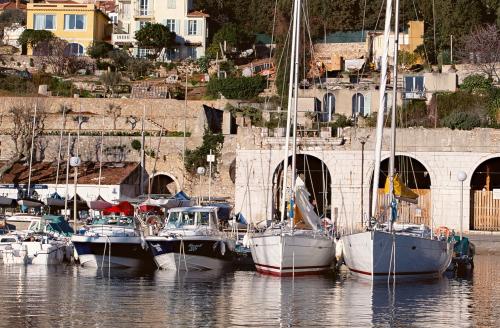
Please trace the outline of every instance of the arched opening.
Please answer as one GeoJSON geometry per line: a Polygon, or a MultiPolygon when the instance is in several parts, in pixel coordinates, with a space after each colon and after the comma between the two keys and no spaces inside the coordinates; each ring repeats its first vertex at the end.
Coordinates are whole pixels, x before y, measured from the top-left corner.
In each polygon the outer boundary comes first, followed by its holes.
{"type": "MultiPolygon", "coordinates": [[[[430,225],[431,205],[431,179],[428,171],[422,163],[412,157],[401,155],[395,156],[395,169],[401,180],[404,184],[419,195],[416,205],[402,200],[398,204],[398,216],[397,221],[401,223],[409,223],[430,225]]],[[[388,175],[389,157],[381,162],[380,175],[378,185],[378,202],[376,218],[386,218],[390,213],[390,204],[389,195],[385,194],[384,188],[388,175]]]]}
{"type": "MultiPolygon", "coordinates": [[[[297,176],[303,180],[311,196],[311,203],[315,204],[316,213],[321,217],[327,217],[331,218],[331,175],[325,163],[321,160],[311,155],[299,154],[296,158],[297,176]]],[[[273,177],[273,214],[274,218],[279,219],[284,172],[283,171],[283,160],[275,170],[273,177]]],[[[289,156],[287,173],[288,175],[288,185],[291,185],[291,170],[292,160],[289,156]]]]}
{"type": "Polygon", "coordinates": [[[65,51],[65,55],[70,56],[81,56],[85,55],[85,50],[83,46],[81,44],[77,43],[69,43],[66,48],[65,51]]]}
{"type": "Polygon", "coordinates": [[[324,95],[323,100],[323,119],[322,121],[326,122],[331,121],[332,118],[335,113],[335,97],[333,93],[329,92],[328,92],[324,95]]]}
{"type": "Polygon", "coordinates": [[[359,93],[357,93],[352,96],[352,115],[354,116],[359,115],[364,116],[364,106],[365,108],[364,102],[365,100],[363,94],[359,93]]]}
{"type": "Polygon", "coordinates": [[[471,186],[470,203],[470,230],[493,231],[500,231],[500,157],[495,157],[482,162],[475,170],[471,177],[470,188],[471,186]]]}
{"type": "Polygon", "coordinates": [[[151,193],[154,194],[175,194],[177,191],[177,187],[176,183],[174,179],[168,175],[164,174],[158,174],[150,178],[151,188],[151,193]]]}

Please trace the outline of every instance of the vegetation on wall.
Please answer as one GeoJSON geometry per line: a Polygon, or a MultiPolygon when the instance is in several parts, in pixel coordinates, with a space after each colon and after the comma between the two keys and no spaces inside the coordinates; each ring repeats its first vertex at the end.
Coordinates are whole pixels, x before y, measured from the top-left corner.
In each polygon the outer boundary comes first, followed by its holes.
{"type": "Polygon", "coordinates": [[[135,33],[135,39],[137,40],[139,48],[151,49],[152,51],[151,55],[149,55],[150,59],[156,59],[164,48],[169,49],[175,46],[177,44],[175,42],[176,36],[175,32],[171,32],[165,25],[157,23],[146,23],[145,26],[135,33]]]}
{"type": "Polygon", "coordinates": [[[221,93],[226,99],[252,99],[257,97],[266,87],[266,82],[264,77],[260,76],[256,76],[254,77],[231,77],[223,79],[212,78],[207,85],[207,95],[214,98],[219,98],[221,93]]]}
{"type": "Polygon", "coordinates": [[[220,155],[222,146],[224,142],[224,136],[220,133],[212,133],[209,129],[205,129],[203,140],[202,144],[198,147],[192,150],[186,150],[185,159],[184,163],[186,170],[192,174],[195,174],[198,167],[205,167],[208,165],[207,160],[207,155],[209,155],[211,149],[213,156],[215,154],[216,162],[212,163],[212,168],[214,172],[217,172],[217,160],[220,155]]]}

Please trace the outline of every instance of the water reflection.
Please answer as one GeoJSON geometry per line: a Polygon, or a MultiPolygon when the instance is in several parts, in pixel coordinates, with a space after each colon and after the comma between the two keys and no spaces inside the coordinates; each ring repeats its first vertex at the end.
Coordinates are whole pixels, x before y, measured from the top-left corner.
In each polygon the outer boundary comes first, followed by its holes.
{"type": "Polygon", "coordinates": [[[482,327],[495,326],[500,322],[500,312],[497,306],[500,301],[500,291],[496,287],[500,282],[500,256],[477,256],[473,275],[471,279],[444,278],[430,281],[402,282],[392,285],[383,282],[374,284],[365,280],[353,278],[346,270],[334,276],[279,278],[265,276],[249,271],[223,272],[178,272],[173,271],[137,272],[122,270],[107,271],[69,266],[0,266],[2,297],[0,301],[0,314],[3,326],[18,327],[90,326],[101,327],[149,327],[161,325],[171,327],[202,326],[254,326],[261,327],[292,326],[296,327],[327,326],[381,327],[396,326],[444,327],[452,324],[459,327],[478,326],[482,327]]]}

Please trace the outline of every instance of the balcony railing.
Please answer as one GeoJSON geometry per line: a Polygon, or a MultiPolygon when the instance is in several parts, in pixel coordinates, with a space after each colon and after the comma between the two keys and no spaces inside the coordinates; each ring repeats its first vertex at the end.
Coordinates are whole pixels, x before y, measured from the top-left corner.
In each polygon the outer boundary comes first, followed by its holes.
{"type": "Polygon", "coordinates": [[[153,18],[154,16],[154,12],[153,8],[136,8],[134,12],[134,17],[137,18],[153,18]]]}
{"type": "Polygon", "coordinates": [[[113,44],[118,43],[131,43],[135,42],[135,41],[134,37],[131,34],[125,33],[121,34],[112,34],[112,42],[113,44]]]}
{"type": "Polygon", "coordinates": [[[410,99],[421,100],[426,99],[426,95],[425,90],[413,90],[411,91],[403,91],[403,98],[406,99],[410,99]]]}

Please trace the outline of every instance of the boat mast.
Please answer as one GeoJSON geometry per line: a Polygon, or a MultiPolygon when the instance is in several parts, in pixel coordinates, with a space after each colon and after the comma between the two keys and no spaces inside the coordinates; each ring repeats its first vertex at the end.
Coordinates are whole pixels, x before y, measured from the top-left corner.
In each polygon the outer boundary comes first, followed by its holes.
{"type": "Polygon", "coordinates": [[[64,104],[63,106],[63,123],[62,127],[60,131],[59,144],[57,162],[56,179],[55,188],[55,192],[57,193],[59,177],[59,173],[60,167],[59,169],[60,164],[61,154],[62,147],[63,133],[65,129],[66,121],[66,108],[64,104]]]}
{"type": "Polygon", "coordinates": [[[101,140],[99,156],[99,168],[98,187],[98,197],[99,199],[101,187],[102,171],[103,148],[104,144],[104,138],[105,120],[105,116],[103,112],[102,119],[101,139],[101,140]]]}
{"type": "Polygon", "coordinates": [[[399,34],[399,0],[395,0],[394,33],[393,77],[393,94],[392,98],[391,121],[391,146],[390,151],[389,172],[390,187],[389,191],[390,197],[390,203],[391,209],[387,224],[389,231],[392,231],[392,225],[396,218],[396,214],[392,207],[395,206],[394,201],[395,201],[394,190],[395,161],[396,141],[396,114],[397,94],[398,60],[399,34]]]}
{"type": "Polygon", "coordinates": [[[386,7],[384,32],[382,64],[381,68],[379,92],[379,104],[377,116],[377,124],[376,135],[374,172],[372,184],[372,198],[371,217],[375,217],[378,205],[378,187],[380,175],[380,168],[382,144],[384,119],[384,113],[386,94],[385,95],[387,78],[387,62],[389,43],[390,27],[392,8],[392,0],[387,0],[386,7]]]}
{"type": "Polygon", "coordinates": [[[36,101],[34,110],[32,131],[31,142],[30,152],[29,165],[28,185],[27,190],[27,198],[30,198],[31,184],[31,177],[32,163],[33,157],[34,139],[36,123],[37,106],[37,102],[36,101]]]}
{"type": "Polygon", "coordinates": [[[144,104],[143,106],[143,112],[141,124],[141,151],[140,155],[141,157],[140,161],[141,161],[140,182],[140,194],[144,194],[144,188],[145,168],[145,144],[144,146],[145,140],[144,126],[145,122],[146,108],[144,104]]]}
{"type": "Polygon", "coordinates": [[[287,197],[286,197],[288,181],[288,164],[289,150],[290,136],[291,120],[293,93],[293,83],[295,67],[295,58],[297,43],[296,35],[297,33],[297,22],[296,18],[298,9],[298,5],[301,0],[294,0],[293,21],[292,36],[291,53],[292,59],[290,63],[289,82],[288,96],[287,113],[286,125],[285,148],[285,156],[283,164],[283,179],[281,207],[280,212],[281,210],[281,222],[283,222],[285,218],[285,213],[286,209],[285,204],[287,197]]]}
{"type": "MultiPolygon", "coordinates": [[[[294,57],[294,64],[295,68],[294,72],[293,91],[294,89],[293,106],[293,130],[292,153],[292,166],[291,199],[294,206],[295,202],[295,195],[296,173],[296,160],[297,126],[297,118],[298,96],[298,89],[299,67],[300,36],[301,10],[301,0],[297,0],[297,6],[298,10],[297,10],[295,19],[296,21],[295,31],[296,45],[294,57]]],[[[291,210],[292,214],[294,212],[294,208],[292,206],[291,210]]],[[[291,226],[293,227],[293,222],[291,222],[291,226]]]]}

